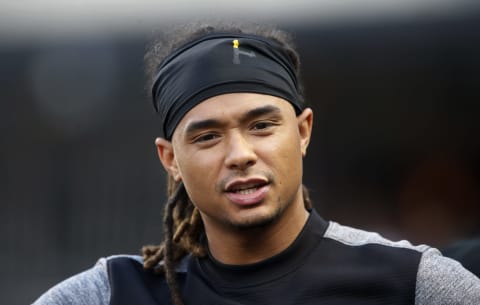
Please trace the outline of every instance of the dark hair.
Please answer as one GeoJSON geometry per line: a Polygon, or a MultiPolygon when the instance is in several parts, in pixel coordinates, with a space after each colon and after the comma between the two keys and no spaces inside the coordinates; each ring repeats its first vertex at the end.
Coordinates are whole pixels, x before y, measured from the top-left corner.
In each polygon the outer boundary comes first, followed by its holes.
{"type": "MultiPolygon", "coordinates": [[[[166,204],[164,214],[164,241],[159,245],[144,246],[142,250],[145,269],[150,269],[156,272],[165,274],[166,280],[170,288],[173,304],[178,305],[183,304],[175,276],[175,269],[178,263],[189,254],[200,258],[207,254],[206,238],[203,223],[198,210],[191,201],[182,183],[174,181],[173,177],[169,176],[167,190],[169,199],[166,204]]],[[[297,76],[300,80],[300,62],[298,53],[294,49],[291,36],[287,33],[272,27],[267,27],[255,25],[232,25],[220,24],[215,26],[202,24],[190,24],[163,32],[150,46],[145,56],[145,66],[147,81],[146,89],[151,100],[150,89],[161,61],[177,48],[203,35],[219,32],[244,33],[262,36],[280,43],[286,50],[294,64],[297,76]]],[[[307,190],[303,185],[303,194],[305,205],[308,209],[312,207],[307,190]]],[[[300,84],[300,99],[303,103],[302,88],[300,84]]]]}

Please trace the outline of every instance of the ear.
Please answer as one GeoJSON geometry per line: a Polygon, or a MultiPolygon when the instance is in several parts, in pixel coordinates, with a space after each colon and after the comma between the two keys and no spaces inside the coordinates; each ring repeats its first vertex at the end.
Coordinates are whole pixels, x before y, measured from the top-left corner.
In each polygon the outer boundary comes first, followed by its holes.
{"type": "Polygon", "coordinates": [[[179,172],[175,157],[174,150],[171,142],[166,140],[162,138],[156,138],[155,142],[159,159],[165,169],[173,178],[177,182],[181,181],[181,176],[179,172]]]}
{"type": "Polygon", "coordinates": [[[310,141],[313,123],[313,112],[311,108],[306,108],[301,114],[297,116],[299,133],[300,137],[300,142],[302,154],[303,157],[305,157],[307,149],[308,146],[310,141]]]}

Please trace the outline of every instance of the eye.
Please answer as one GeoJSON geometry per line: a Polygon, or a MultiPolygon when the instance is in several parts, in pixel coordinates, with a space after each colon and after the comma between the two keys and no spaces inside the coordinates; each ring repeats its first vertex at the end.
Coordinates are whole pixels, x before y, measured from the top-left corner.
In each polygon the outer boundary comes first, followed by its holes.
{"type": "Polygon", "coordinates": [[[193,142],[196,143],[201,143],[211,141],[219,137],[219,135],[214,133],[207,133],[198,136],[194,138],[193,142]]]}
{"type": "Polygon", "coordinates": [[[269,121],[261,121],[254,123],[252,127],[252,130],[258,130],[258,131],[267,129],[275,125],[273,122],[269,121]]]}

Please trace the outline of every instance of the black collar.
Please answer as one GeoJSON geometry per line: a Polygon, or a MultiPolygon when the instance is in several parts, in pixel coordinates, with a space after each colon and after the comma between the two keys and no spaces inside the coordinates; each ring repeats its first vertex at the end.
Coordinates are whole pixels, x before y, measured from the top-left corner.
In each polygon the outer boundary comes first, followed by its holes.
{"type": "Polygon", "coordinates": [[[276,255],[263,261],[257,263],[245,265],[227,265],[219,262],[210,255],[205,258],[196,258],[191,261],[191,267],[197,270],[205,280],[217,286],[237,288],[255,285],[279,278],[295,270],[302,265],[306,258],[321,242],[324,234],[328,226],[328,222],[321,218],[315,210],[311,210],[310,215],[304,227],[296,239],[287,249],[276,255]]]}

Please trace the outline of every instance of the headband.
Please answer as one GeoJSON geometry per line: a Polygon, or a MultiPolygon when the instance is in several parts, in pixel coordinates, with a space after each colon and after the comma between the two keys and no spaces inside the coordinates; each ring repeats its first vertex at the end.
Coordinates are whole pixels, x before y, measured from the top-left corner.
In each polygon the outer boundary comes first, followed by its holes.
{"type": "Polygon", "coordinates": [[[163,137],[170,141],[176,127],[187,112],[204,100],[220,94],[243,92],[266,94],[282,98],[290,102],[294,107],[298,115],[303,109],[294,64],[285,50],[279,43],[256,35],[224,33],[206,35],[192,41],[176,50],[162,61],[152,87],[152,94],[154,106],[161,118],[163,137]]]}

